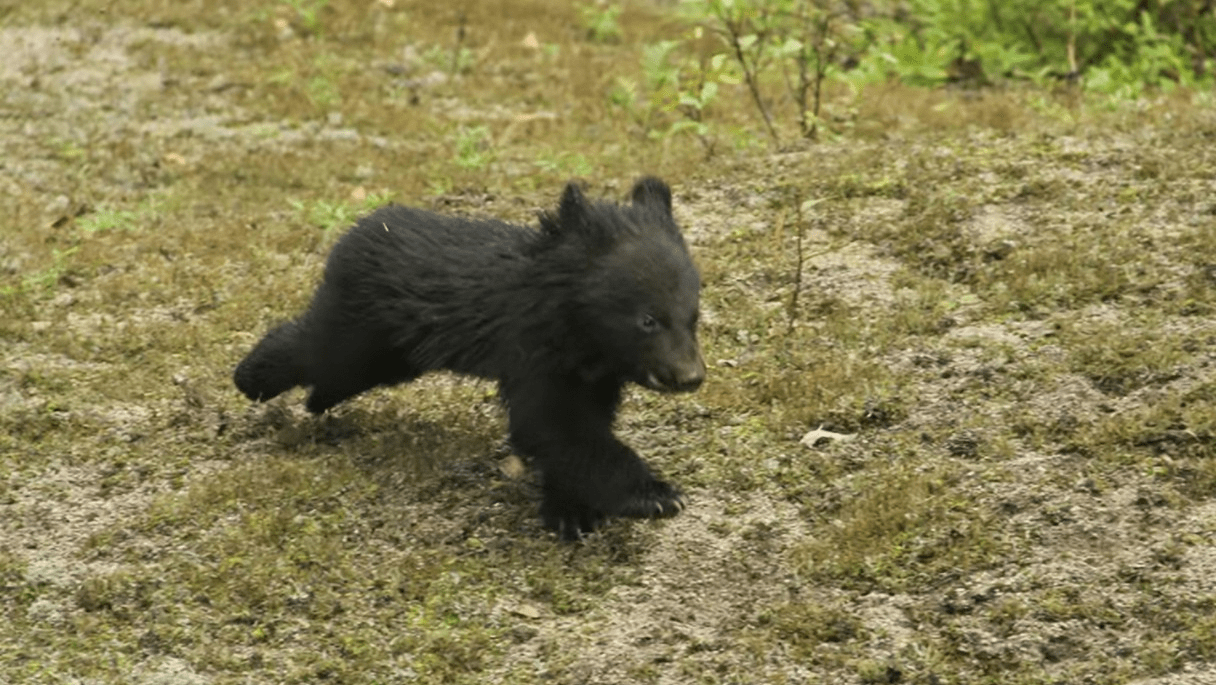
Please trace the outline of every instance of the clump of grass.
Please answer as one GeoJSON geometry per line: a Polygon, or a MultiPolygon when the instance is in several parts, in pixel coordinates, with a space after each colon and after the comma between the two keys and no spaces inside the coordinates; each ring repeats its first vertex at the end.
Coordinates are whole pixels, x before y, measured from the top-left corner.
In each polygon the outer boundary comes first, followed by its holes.
{"type": "Polygon", "coordinates": [[[1204,383],[1187,390],[1170,392],[1151,405],[1112,415],[1078,433],[1068,444],[1071,449],[1094,455],[1114,464],[1131,463],[1141,465],[1159,478],[1176,483],[1191,497],[1208,497],[1216,490],[1216,422],[1213,418],[1213,408],[1216,403],[1216,385],[1204,383]]]}
{"type": "Polygon", "coordinates": [[[972,200],[966,196],[930,190],[922,186],[910,194],[904,209],[906,220],[897,226],[881,227],[882,234],[875,236],[877,242],[888,245],[892,255],[924,275],[954,282],[965,282],[974,274],[977,250],[963,223],[971,217],[972,200]]]}
{"type": "Polygon", "coordinates": [[[622,32],[619,21],[619,17],[622,9],[621,5],[601,1],[597,2],[589,2],[578,6],[579,15],[588,37],[592,41],[602,43],[611,43],[620,41],[622,37],[622,32]]]}
{"type": "Polygon", "coordinates": [[[468,127],[459,127],[455,135],[456,154],[455,163],[461,168],[471,170],[481,170],[492,161],[494,156],[488,128],[483,125],[468,127]]]}
{"type": "Polygon", "coordinates": [[[300,27],[309,35],[319,35],[322,31],[322,14],[329,4],[329,0],[281,0],[283,6],[289,8],[300,27]]]}
{"type": "Polygon", "coordinates": [[[784,654],[801,664],[827,670],[853,670],[855,658],[865,653],[865,644],[870,635],[863,622],[855,615],[840,605],[807,596],[799,596],[790,601],[760,607],[754,616],[747,617],[747,626],[740,630],[735,642],[745,654],[748,664],[747,669],[762,673],[773,652],[774,645],[779,645],[784,654]]]}
{"type": "Polygon", "coordinates": [[[26,275],[20,280],[19,284],[0,286],[0,296],[14,296],[20,293],[39,295],[50,292],[66,278],[71,272],[71,264],[72,258],[79,249],[79,245],[64,249],[53,248],[51,254],[51,264],[47,267],[26,275]]]}
{"type": "Polygon", "coordinates": [[[1131,241],[1115,243],[1106,238],[1104,231],[1094,231],[1038,245],[1031,245],[1014,249],[1007,257],[991,263],[979,276],[977,286],[995,308],[1010,311],[1040,312],[1059,307],[1072,308],[1114,299],[1131,291],[1137,284],[1133,275],[1136,263],[1143,259],[1143,253],[1131,241]]]}
{"type": "Polygon", "coordinates": [[[102,209],[77,221],[77,227],[86,234],[94,233],[116,229],[124,229],[129,230],[135,228],[133,224],[139,217],[139,213],[132,210],[102,209]]]}
{"type": "Polygon", "coordinates": [[[358,199],[353,198],[346,201],[333,201],[322,199],[317,199],[310,202],[294,199],[287,200],[287,204],[297,211],[306,222],[325,231],[326,237],[336,231],[341,231],[351,226],[356,220],[373,210],[388,203],[393,196],[389,191],[375,193],[361,193],[358,199]]]}
{"type": "Polygon", "coordinates": [[[1162,330],[1160,320],[1149,314],[1141,322],[1122,321],[1106,323],[1068,324],[1061,327],[1060,335],[1070,351],[1070,368],[1090,379],[1099,390],[1112,395],[1123,395],[1150,384],[1160,384],[1177,377],[1183,364],[1193,356],[1195,342],[1162,330]]]}
{"type": "Polygon", "coordinates": [[[982,568],[1000,558],[1003,546],[996,518],[975,505],[960,489],[961,479],[949,470],[919,472],[895,465],[857,477],[851,483],[852,492],[816,538],[798,547],[793,556],[803,573],[811,577],[855,587],[900,592],[912,586],[982,568]]]}

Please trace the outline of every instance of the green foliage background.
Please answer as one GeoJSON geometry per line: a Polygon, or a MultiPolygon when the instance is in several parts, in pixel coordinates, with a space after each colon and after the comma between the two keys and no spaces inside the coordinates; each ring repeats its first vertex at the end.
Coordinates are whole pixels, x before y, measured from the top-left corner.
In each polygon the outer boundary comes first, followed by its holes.
{"type": "Polygon", "coordinates": [[[646,81],[652,89],[651,108],[681,114],[683,120],[669,125],[668,133],[690,130],[707,139],[706,112],[717,93],[717,84],[745,83],[772,139],[779,139],[779,99],[791,99],[803,138],[817,138],[821,91],[826,84],[840,84],[853,94],[865,86],[895,80],[911,86],[1010,86],[1022,83],[1044,86],[1068,85],[1123,101],[1178,88],[1211,88],[1211,52],[1216,40],[1216,11],[1205,1],[1059,0],[916,0],[864,3],[853,0],[687,0],[680,5],[691,28],[683,40],[652,44],[643,58],[646,81]]]}

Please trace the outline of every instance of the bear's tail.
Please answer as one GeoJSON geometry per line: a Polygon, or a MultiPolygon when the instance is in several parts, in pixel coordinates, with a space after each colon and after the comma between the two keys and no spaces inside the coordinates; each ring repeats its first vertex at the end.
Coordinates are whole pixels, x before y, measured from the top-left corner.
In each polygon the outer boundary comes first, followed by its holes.
{"type": "Polygon", "coordinates": [[[290,321],[273,328],[238,365],[233,376],[236,387],[252,401],[266,401],[294,387],[307,384],[306,371],[301,359],[302,325],[297,321],[290,321]]]}

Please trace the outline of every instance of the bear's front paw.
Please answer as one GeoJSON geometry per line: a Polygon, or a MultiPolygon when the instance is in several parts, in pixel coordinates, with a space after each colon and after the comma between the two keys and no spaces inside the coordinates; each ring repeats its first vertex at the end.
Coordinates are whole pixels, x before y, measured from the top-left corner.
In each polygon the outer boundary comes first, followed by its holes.
{"type": "Polygon", "coordinates": [[[671,485],[663,481],[651,478],[646,484],[628,495],[614,515],[633,518],[665,518],[672,517],[681,512],[685,507],[685,503],[682,493],[671,485]]]}
{"type": "Polygon", "coordinates": [[[645,481],[614,499],[602,500],[598,506],[591,506],[579,500],[551,491],[546,493],[540,512],[545,527],[557,533],[562,540],[570,541],[577,540],[601,528],[609,517],[644,518],[669,518],[679,513],[686,507],[683,495],[674,487],[663,481],[647,477],[645,481]]]}
{"type": "Polygon", "coordinates": [[[541,506],[541,517],[545,528],[554,531],[564,541],[575,541],[593,532],[602,526],[605,520],[605,516],[584,505],[558,500],[547,496],[541,506]]]}

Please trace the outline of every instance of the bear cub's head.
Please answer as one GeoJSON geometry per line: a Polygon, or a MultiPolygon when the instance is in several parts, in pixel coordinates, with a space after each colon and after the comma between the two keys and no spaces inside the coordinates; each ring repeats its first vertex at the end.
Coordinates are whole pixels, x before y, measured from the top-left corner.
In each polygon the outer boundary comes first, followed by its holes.
{"type": "Polygon", "coordinates": [[[573,301],[574,325],[588,354],[580,371],[589,379],[611,375],[662,392],[689,392],[700,387],[706,371],[697,340],[700,279],[672,213],[672,195],[666,183],[650,176],[634,184],[629,205],[589,201],[574,182],[566,187],[557,213],[541,219],[546,231],[576,238],[581,256],[573,301]]]}

